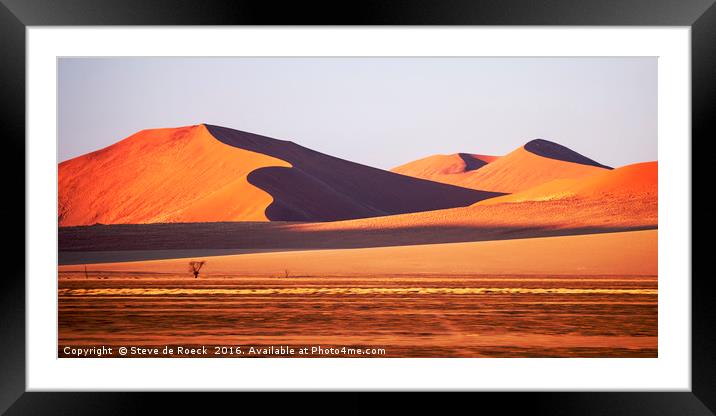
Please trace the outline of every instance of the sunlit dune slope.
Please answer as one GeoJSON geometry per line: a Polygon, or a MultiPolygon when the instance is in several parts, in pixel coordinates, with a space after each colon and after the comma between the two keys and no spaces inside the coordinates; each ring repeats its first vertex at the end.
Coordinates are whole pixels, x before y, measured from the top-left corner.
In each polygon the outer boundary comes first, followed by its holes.
{"type": "Polygon", "coordinates": [[[404,176],[325,155],[289,142],[216,126],[198,125],[184,128],[145,130],[107,148],[59,164],[59,184],[58,219],[60,226],[76,225],[175,222],[259,221],[327,221],[388,215],[464,206],[499,194],[474,190],[404,176]]]}
{"type": "Polygon", "coordinates": [[[528,201],[545,201],[568,198],[593,198],[606,199],[618,197],[623,200],[631,199],[633,204],[641,200],[656,200],[658,196],[658,162],[654,161],[629,165],[612,170],[598,172],[593,175],[579,179],[563,179],[551,181],[520,192],[476,203],[482,206],[499,204],[508,202],[512,203],[528,201]]]}
{"type": "MultiPolygon", "coordinates": [[[[225,274],[237,276],[253,274],[283,276],[287,270],[291,276],[344,275],[383,276],[389,274],[423,273],[466,274],[497,274],[501,275],[520,274],[555,275],[657,275],[657,230],[616,233],[478,242],[372,248],[300,251],[204,257],[208,262],[204,270],[205,274],[225,274]]],[[[187,259],[175,259],[137,262],[96,264],[91,266],[92,272],[105,271],[161,272],[186,274],[187,259]]],[[[60,266],[60,271],[83,271],[83,265],[60,266]]]]}
{"type": "Polygon", "coordinates": [[[271,195],[248,182],[247,176],[256,169],[270,167],[291,167],[290,163],[267,155],[225,145],[210,135],[204,125],[190,127],[144,130],[106,148],[61,163],[58,168],[59,180],[58,219],[60,226],[106,223],[196,222],[213,221],[267,220],[265,210],[273,201],[271,195]]]}
{"type": "Polygon", "coordinates": [[[406,164],[393,169],[394,172],[410,176],[422,178],[469,188],[507,193],[518,192],[557,179],[565,179],[582,178],[610,168],[556,143],[541,139],[536,139],[502,157],[460,154],[446,156],[440,155],[433,156],[406,164]]]}
{"type": "Polygon", "coordinates": [[[481,168],[497,159],[499,156],[493,156],[463,153],[457,153],[449,155],[434,155],[405,164],[391,169],[391,171],[397,173],[408,176],[461,186],[464,181],[467,174],[481,168]]]}

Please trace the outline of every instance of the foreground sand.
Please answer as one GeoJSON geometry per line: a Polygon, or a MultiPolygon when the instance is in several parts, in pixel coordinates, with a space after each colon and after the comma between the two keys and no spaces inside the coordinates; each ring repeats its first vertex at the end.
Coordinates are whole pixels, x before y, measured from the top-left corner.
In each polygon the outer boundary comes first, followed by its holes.
{"type": "MultiPolygon", "coordinates": [[[[392,247],[259,253],[201,257],[209,261],[200,279],[193,279],[186,270],[188,259],[96,264],[59,267],[59,357],[69,357],[64,348],[112,346],[111,356],[118,356],[119,347],[174,348],[207,348],[207,357],[500,357],[657,357],[657,230],[513,240],[392,247]],[[304,355],[264,353],[262,349],[275,347],[336,349],[337,353],[304,355]],[[359,355],[355,351],[373,350],[373,355],[359,355]]],[[[169,357],[160,352],[140,356],[169,357]]]]}
{"type": "MultiPolygon", "coordinates": [[[[504,276],[376,276],[331,278],[254,278],[235,275],[187,279],[185,275],[150,275],[127,272],[112,274],[107,278],[84,279],[79,273],[63,273],[59,283],[59,357],[66,357],[65,346],[111,346],[115,357],[120,346],[156,347],[161,351],[166,346],[207,347],[209,353],[203,357],[245,357],[277,356],[272,354],[250,354],[250,347],[290,346],[295,347],[351,348],[338,354],[314,354],[306,357],[333,357],[358,356],[349,349],[382,349],[385,354],[367,356],[371,357],[657,357],[657,277],[635,276],[586,277],[504,276]],[[215,346],[225,346],[216,355],[215,346]],[[239,346],[243,354],[234,354],[239,346]]],[[[295,354],[282,354],[289,357],[302,357],[295,354]]]]}
{"type": "MultiPolygon", "coordinates": [[[[390,274],[411,273],[478,274],[625,275],[657,275],[657,230],[628,232],[494,241],[353,249],[317,250],[209,256],[210,250],[203,250],[201,259],[209,261],[202,274],[240,274],[282,276],[287,273],[292,276],[390,274]]],[[[125,271],[186,274],[188,258],[165,260],[93,264],[89,271],[125,271]]],[[[84,265],[60,266],[60,271],[84,271],[84,265]]],[[[118,259],[123,254],[116,252],[118,259]]]]}
{"type": "MultiPolygon", "coordinates": [[[[268,354],[249,354],[249,347],[290,346],[296,348],[321,346],[325,348],[382,349],[384,354],[367,357],[657,357],[657,309],[656,278],[642,276],[598,277],[570,276],[552,277],[418,276],[379,276],[328,278],[281,278],[213,277],[194,280],[183,275],[145,275],[133,273],[112,274],[108,279],[84,278],[74,273],[63,273],[59,288],[59,357],[66,357],[64,346],[112,346],[114,357],[120,346],[166,347],[208,347],[208,354],[202,357],[247,357],[276,356],[268,354]],[[242,355],[232,354],[229,347],[241,347],[242,355]],[[215,346],[227,347],[215,354],[215,346]]],[[[348,350],[337,355],[318,354],[307,357],[358,356],[348,350]]]]}

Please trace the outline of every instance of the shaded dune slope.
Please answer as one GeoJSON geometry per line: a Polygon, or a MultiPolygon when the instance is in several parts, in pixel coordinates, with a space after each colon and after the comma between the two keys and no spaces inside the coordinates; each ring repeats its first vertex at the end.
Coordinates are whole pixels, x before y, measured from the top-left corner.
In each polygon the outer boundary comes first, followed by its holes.
{"type": "Polygon", "coordinates": [[[530,152],[543,157],[558,160],[585,165],[589,165],[602,168],[611,169],[609,166],[603,165],[576,152],[566,147],[550,141],[542,139],[535,139],[524,145],[524,149],[530,152]]]}
{"type": "Polygon", "coordinates": [[[340,159],[314,151],[290,142],[217,126],[207,125],[209,132],[222,143],[238,148],[267,155],[287,162],[291,167],[266,167],[255,170],[247,177],[250,183],[272,195],[273,201],[265,211],[268,220],[295,221],[329,221],[380,216],[440,209],[468,205],[500,194],[462,188],[404,176],[340,159]]]}
{"type": "Polygon", "coordinates": [[[478,169],[484,166],[491,161],[494,157],[490,156],[476,155],[465,153],[458,153],[458,155],[463,161],[465,166],[463,171],[473,171],[478,169]]]}

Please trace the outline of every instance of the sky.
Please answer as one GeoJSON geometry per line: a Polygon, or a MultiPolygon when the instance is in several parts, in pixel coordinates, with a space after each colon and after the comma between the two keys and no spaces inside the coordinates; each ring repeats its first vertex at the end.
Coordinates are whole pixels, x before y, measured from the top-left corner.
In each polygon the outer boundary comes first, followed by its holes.
{"type": "Polygon", "coordinates": [[[105,147],[147,128],[176,127],[203,123],[218,125],[294,142],[317,151],[379,168],[387,169],[433,154],[471,153],[503,155],[538,137],[557,142],[599,162],[613,167],[657,159],[657,57],[601,58],[211,58],[183,58],[123,57],[119,58],[60,58],[58,64],[58,157],[61,162],[105,147]]]}

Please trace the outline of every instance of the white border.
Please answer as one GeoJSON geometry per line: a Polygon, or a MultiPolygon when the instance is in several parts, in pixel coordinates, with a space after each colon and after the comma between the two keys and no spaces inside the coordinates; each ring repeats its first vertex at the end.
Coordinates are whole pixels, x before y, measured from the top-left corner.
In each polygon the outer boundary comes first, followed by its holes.
{"type": "Polygon", "coordinates": [[[31,391],[71,390],[398,389],[545,390],[690,390],[690,28],[584,28],[553,27],[411,28],[156,28],[112,27],[89,28],[29,27],[27,34],[27,252],[27,389],[31,391]],[[659,271],[659,359],[203,359],[57,359],[56,300],[56,130],[56,58],[60,56],[659,56],[659,64],[659,271]]]}

